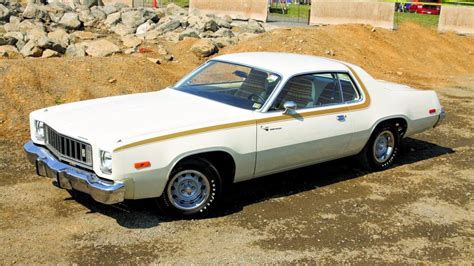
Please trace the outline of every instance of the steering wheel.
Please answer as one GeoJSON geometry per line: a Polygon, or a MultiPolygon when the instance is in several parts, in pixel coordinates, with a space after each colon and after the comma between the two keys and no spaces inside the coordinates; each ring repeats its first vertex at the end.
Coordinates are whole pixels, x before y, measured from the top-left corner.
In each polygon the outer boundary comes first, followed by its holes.
{"type": "Polygon", "coordinates": [[[252,99],[256,98],[261,101],[258,102],[262,104],[266,101],[265,100],[262,96],[256,94],[252,94],[248,96],[248,100],[254,100],[252,99]]]}

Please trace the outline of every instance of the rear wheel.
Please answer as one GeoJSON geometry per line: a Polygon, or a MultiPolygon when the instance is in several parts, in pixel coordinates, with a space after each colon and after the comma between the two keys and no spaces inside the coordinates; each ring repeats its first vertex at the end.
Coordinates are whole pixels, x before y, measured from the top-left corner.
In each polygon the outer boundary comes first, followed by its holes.
{"type": "Polygon", "coordinates": [[[169,214],[178,217],[199,217],[206,216],[214,209],[221,194],[222,188],[222,184],[220,176],[215,167],[209,162],[203,159],[189,159],[179,163],[172,172],[169,178],[166,188],[162,195],[157,201],[159,207],[169,214]]]}
{"type": "Polygon", "coordinates": [[[368,170],[373,171],[377,171],[384,170],[392,166],[394,161],[398,155],[400,136],[399,131],[395,125],[387,123],[379,126],[375,129],[367,144],[358,156],[362,166],[368,170]]]}

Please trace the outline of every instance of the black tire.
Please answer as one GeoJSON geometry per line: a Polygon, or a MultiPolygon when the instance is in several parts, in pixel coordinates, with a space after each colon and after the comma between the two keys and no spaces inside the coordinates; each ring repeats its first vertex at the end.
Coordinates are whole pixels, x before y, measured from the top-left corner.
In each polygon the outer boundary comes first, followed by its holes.
{"type": "MultiPolygon", "coordinates": [[[[222,181],[218,171],[209,161],[199,158],[194,158],[190,159],[186,159],[174,168],[169,177],[168,182],[161,196],[156,200],[158,207],[168,215],[178,218],[201,218],[210,214],[217,206],[222,194],[222,181]],[[179,191],[175,190],[183,186],[178,186],[185,181],[180,181],[178,175],[186,179],[186,175],[192,175],[194,174],[203,181],[200,183],[204,187],[209,187],[208,192],[203,194],[208,195],[206,199],[197,207],[189,209],[183,209],[184,203],[179,203],[179,191]]],[[[198,197],[198,200],[206,196],[198,197]]],[[[182,196],[185,192],[182,192],[180,195],[182,196]]],[[[193,180],[192,182],[197,182],[197,180],[193,180]]],[[[184,199],[182,202],[186,202],[184,199]]]]}
{"type": "Polygon", "coordinates": [[[380,171],[385,170],[391,167],[393,163],[398,156],[399,150],[400,137],[400,132],[394,124],[389,123],[385,123],[380,125],[375,129],[366,145],[362,151],[357,156],[360,163],[364,168],[370,171],[380,171]],[[376,156],[377,157],[374,146],[377,139],[381,134],[386,134],[391,135],[387,133],[390,132],[393,139],[393,150],[389,156],[382,160],[377,160],[376,156]]]}

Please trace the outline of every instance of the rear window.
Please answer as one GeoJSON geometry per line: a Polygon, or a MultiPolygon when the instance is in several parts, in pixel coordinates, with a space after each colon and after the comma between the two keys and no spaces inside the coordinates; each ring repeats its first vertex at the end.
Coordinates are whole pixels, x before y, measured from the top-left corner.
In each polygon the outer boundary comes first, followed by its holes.
{"type": "Polygon", "coordinates": [[[346,102],[350,102],[355,101],[359,99],[359,95],[356,89],[356,87],[352,79],[349,75],[350,74],[343,73],[339,73],[338,76],[341,85],[343,101],[346,102]]]}

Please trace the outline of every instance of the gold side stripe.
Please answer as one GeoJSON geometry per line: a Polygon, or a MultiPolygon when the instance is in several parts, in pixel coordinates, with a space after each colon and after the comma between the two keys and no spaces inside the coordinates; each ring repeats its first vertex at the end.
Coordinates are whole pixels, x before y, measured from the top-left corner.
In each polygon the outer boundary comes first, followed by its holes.
{"type": "MultiPolygon", "coordinates": [[[[279,115],[271,117],[231,123],[217,125],[200,128],[192,129],[152,138],[130,143],[115,149],[114,152],[115,152],[142,145],[166,140],[176,138],[218,130],[227,129],[245,126],[261,124],[295,119],[295,116],[283,114],[279,114],[279,115]]],[[[365,86],[355,71],[350,66],[346,65],[356,79],[365,96],[365,100],[363,103],[351,106],[345,106],[328,109],[303,112],[298,113],[296,117],[310,117],[346,111],[354,111],[363,109],[369,106],[371,101],[370,96],[365,86]]]]}

